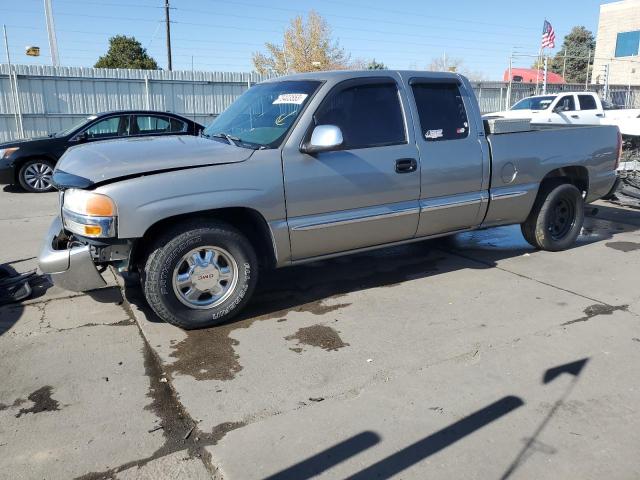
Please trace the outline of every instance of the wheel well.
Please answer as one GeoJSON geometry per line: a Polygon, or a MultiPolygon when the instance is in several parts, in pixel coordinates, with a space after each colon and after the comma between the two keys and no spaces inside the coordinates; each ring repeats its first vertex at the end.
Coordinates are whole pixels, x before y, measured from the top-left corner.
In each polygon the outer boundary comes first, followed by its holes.
{"type": "Polygon", "coordinates": [[[588,171],[585,167],[577,166],[570,166],[553,170],[545,175],[541,182],[541,188],[550,184],[555,184],[568,183],[577,187],[586,197],[589,187],[589,176],[588,171]]]}
{"type": "Polygon", "coordinates": [[[48,155],[44,154],[31,154],[33,155],[28,155],[24,157],[20,157],[13,162],[14,168],[14,181],[17,182],[19,181],[19,172],[23,164],[31,160],[39,160],[37,159],[51,161],[55,166],[56,160],[48,155]]]}
{"type": "Polygon", "coordinates": [[[276,260],[273,242],[269,226],[260,213],[253,209],[240,207],[227,208],[195,212],[171,217],[164,219],[149,227],[141,239],[135,242],[130,258],[130,267],[137,268],[144,261],[148,253],[148,248],[157,235],[181,222],[193,219],[204,219],[220,220],[231,225],[240,231],[252,245],[256,252],[261,266],[271,268],[275,266],[276,260]]]}

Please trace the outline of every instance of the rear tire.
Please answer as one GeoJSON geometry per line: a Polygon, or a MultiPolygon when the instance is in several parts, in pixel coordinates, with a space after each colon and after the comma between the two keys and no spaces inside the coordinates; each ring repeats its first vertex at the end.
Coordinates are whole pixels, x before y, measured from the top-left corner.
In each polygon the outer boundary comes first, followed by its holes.
{"type": "Polygon", "coordinates": [[[581,230],[584,220],[584,200],[580,191],[572,184],[561,184],[546,187],[540,192],[531,212],[528,218],[521,226],[522,233],[527,242],[536,248],[549,251],[558,251],[567,249],[573,245],[581,230]]]}
{"type": "Polygon", "coordinates": [[[52,178],[54,167],[54,163],[48,160],[42,159],[33,159],[25,162],[20,168],[18,174],[18,179],[21,187],[28,192],[39,193],[48,192],[54,190],[52,182],[52,178]]]}
{"type": "Polygon", "coordinates": [[[237,230],[228,224],[205,220],[198,222],[189,222],[168,232],[157,240],[148,257],[141,277],[144,294],[149,305],[161,319],[184,329],[204,328],[224,323],[237,314],[249,300],[257,283],[258,263],[255,252],[249,241],[237,230]]]}

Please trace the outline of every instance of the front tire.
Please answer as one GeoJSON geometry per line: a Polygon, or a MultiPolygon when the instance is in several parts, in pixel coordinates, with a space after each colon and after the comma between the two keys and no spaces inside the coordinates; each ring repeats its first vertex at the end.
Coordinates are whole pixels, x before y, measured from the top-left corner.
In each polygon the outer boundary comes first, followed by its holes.
{"type": "Polygon", "coordinates": [[[185,329],[204,328],[224,323],[237,314],[249,300],[257,283],[258,264],[255,252],[249,241],[237,230],[228,224],[204,220],[183,225],[160,237],[147,258],[142,277],[143,290],[147,301],[156,314],[167,322],[185,329]]]}
{"type": "Polygon", "coordinates": [[[18,178],[20,185],[24,190],[34,193],[41,193],[55,190],[52,182],[52,178],[54,167],[54,163],[48,160],[40,159],[34,159],[26,162],[20,167],[18,174],[18,178]]]}
{"type": "Polygon", "coordinates": [[[584,220],[584,200],[580,191],[572,184],[561,184],[556,186],[543,187],[528,218],[521,226],[522,233],[527,242],[536,248],[549,251],[557,251],[564,250],[572,246],[580,233],[584,220]]]}

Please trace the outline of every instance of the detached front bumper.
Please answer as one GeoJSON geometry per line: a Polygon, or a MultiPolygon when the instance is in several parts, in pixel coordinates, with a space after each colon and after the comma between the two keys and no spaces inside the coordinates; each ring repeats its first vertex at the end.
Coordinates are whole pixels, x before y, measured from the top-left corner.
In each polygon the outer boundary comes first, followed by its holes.
{"type": "Polygon", "coordinates": [[[51,224],[38,259],[39,267],[44,274],[50,275],[54,284],[68,290],[78,292],[86,291],[104,287],[106,283],[97,269],[93,261],[89,245],[61,249],[57,249],[58,239],[63,231],[62,220],[57,216],[51,224]]]}

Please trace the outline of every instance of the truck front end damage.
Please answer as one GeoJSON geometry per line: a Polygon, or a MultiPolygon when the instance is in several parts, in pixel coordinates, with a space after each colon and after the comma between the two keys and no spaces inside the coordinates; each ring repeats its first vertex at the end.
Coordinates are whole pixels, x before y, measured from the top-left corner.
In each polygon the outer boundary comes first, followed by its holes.
{"type": "Polygon", "coordinates": [[[103,287],[106,283],[101,274],[110,264],[122,268],[127,267],[131,246],[130,242],[116,239],[117,219],[115,206],[108,197],[90,192],[74,189],[60,193],[60,215],[53,220],[45,239],[38,259],[40,270],[51,277],[54,284],[67,290],[79,292],[92,290],[103,287]]]}

